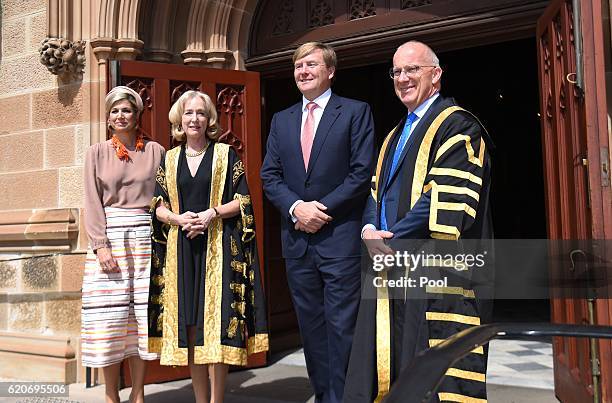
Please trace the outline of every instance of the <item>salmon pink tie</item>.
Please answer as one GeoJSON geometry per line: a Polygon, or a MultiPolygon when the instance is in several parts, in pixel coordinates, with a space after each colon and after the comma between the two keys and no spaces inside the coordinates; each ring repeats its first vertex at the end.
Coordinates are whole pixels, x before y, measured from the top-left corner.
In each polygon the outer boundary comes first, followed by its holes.
{"type": "Polygon", "coordinates": [[[309,160],[314,139],[314,110],[319,106],[314,102],[310,102],[305,106],[308,110],[307,117],[304,124],[301,136],[301,145],[303,156],[304,164],[307,171],[308,168],[309,160]]]}

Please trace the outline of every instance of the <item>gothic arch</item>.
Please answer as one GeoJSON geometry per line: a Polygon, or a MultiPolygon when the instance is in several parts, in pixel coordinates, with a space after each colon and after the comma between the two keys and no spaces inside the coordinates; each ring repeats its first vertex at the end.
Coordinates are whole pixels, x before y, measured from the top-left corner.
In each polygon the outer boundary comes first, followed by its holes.
{"type": "Polygon", "coordinates": [[[93,7],[98,10],[91,42],[92,48],[99,59],[134,59],[139,56],[152,61],[169,62],[182,58],[184,63],[219,68],[243,69],[251,23],[258,0],[193,0],[187,1],[165,0],[99,0],[93,7]],[[185,19],[178,23],[179,16],[185,19]]]}
{"type": "Polygon", "coordinates": [[[94,52],[98,58],[134,59],[140,54],[144,43],[138,37],[138,32],[140,11],[143,0],[100,0],[98,10],[98,18],[94,25],[91,43],[94,52]]]}

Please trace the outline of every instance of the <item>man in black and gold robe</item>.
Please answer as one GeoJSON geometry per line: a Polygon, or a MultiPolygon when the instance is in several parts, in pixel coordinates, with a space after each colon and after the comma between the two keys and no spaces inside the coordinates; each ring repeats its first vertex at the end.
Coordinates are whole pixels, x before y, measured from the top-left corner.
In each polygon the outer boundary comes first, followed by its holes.
{"type": "MultiPolygon", "coordinates": [[[[370,256],[392,253],[396,240],[444,240],[455,244],[464,239],[492,238],[492,230],[488,200],[491,164],[488,152],[492,145],[486,130],[473,115],[456,105],[453,99],[440,96],[442,71],[436,54],[425,44],[413,40],[399,47],[393,58],[393,66],[390,72],[397,96],[408,109],[407,114],[385,140],[379,155],[374,188],[365,210],[362,234],[370,256]]],[[[345,390],[345,402],[363,402],[382,401],[402,369],[408,365],[416,354],[471,326],[479,325],[485,313],[469,274],[463,273],[456,277],[450,276],[449,285],[442,287],[423,287],[422,297],[408,298],[412,291],[408,289],[402,298],[392,298],[388,287],[377,287],[373,298],[364,297],[361,302],[345,390]]],[[[449,369],[433,401],[458,401],[486,402],[486,349],[479,348],[449,369]]],[[[382,271],[381,278],[398,274],[382,271]]]]}

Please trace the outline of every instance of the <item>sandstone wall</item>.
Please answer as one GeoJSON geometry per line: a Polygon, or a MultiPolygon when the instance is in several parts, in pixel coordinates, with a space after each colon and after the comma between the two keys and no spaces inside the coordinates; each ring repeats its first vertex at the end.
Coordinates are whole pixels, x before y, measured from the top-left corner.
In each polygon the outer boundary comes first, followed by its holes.
{"type": "Polygon", "coordinates": [[[84,152],[90,143],[90,93],[92,86],[86,74],[83,80],[61,81],[40,63],[38,50],[40,43],[47,35],[47,0],[1,0],[0,7],[2,23],[0,57],[0,352],[0,378],[8,378],[75,382],[80,369],[77,364],[80,327],[80,292],[86,240],[78,238],[81,216],[83,177],[82,169],[84,152]]]}

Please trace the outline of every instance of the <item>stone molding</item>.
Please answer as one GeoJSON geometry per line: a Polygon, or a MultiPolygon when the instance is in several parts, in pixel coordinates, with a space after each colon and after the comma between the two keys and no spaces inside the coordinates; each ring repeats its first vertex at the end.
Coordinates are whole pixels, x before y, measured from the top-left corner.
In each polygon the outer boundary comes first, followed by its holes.
{"type": "Polygon", "coordinates": [[[90,43],[94,53],[98,59],[134,60],[141,54],[144,43],[143,41],[136,39],[124,39],[102,38],[93,38],[90,43]]]}
{"type": "Polygon", "coordinates": [[[221,49],[211,49],[207,50],[186,50],[180,53],[186,65],[202,66],[222,69],[227,68],[233,58],[233,52],[221,49]]]}
{"type": "Polygon", "coordinates": [[[4,352],[21,353],[26,353],[35,355],[69,359],[76,357],[76,349],[73,342],[70,337],[42,335],[35,335],[28,333],[0,332],[0,351],[4,352]]]}
{"type": "Polygon", "coordinates": [[[63,251],[71,250],[78,236],[79,228],[77,220],[78,215],[78,209],[43,209],[39,210],[12,210],[0,212],[0,252],[29,252],[34,253],[38,252],[63,251]]]}
{"type": "Polygon", "coordinates": [[[73,337],[62,337],[46,335],[34,335],[27,333],[0,332],[0,377],[10,379],[30,379],[42,382],[59,382],[70,384],[78,381],[79,369],[77,353],[78,349],[78,339],[73,337]]]}
{"type": "Polygon", "coordinates": [[[223,68],[229,64],[233,55],[229,50],[227,41],[228,33],[228,25],[232,9],[237,1],[233,0],[222,1],[200,0],[193,0],[191,6],[187,23],[187,47],[182,53],[185,64],[205,64],[210,67],[223,68]],[[193,57],[192,54],[201,55],[200,57],[193,57]]]}

